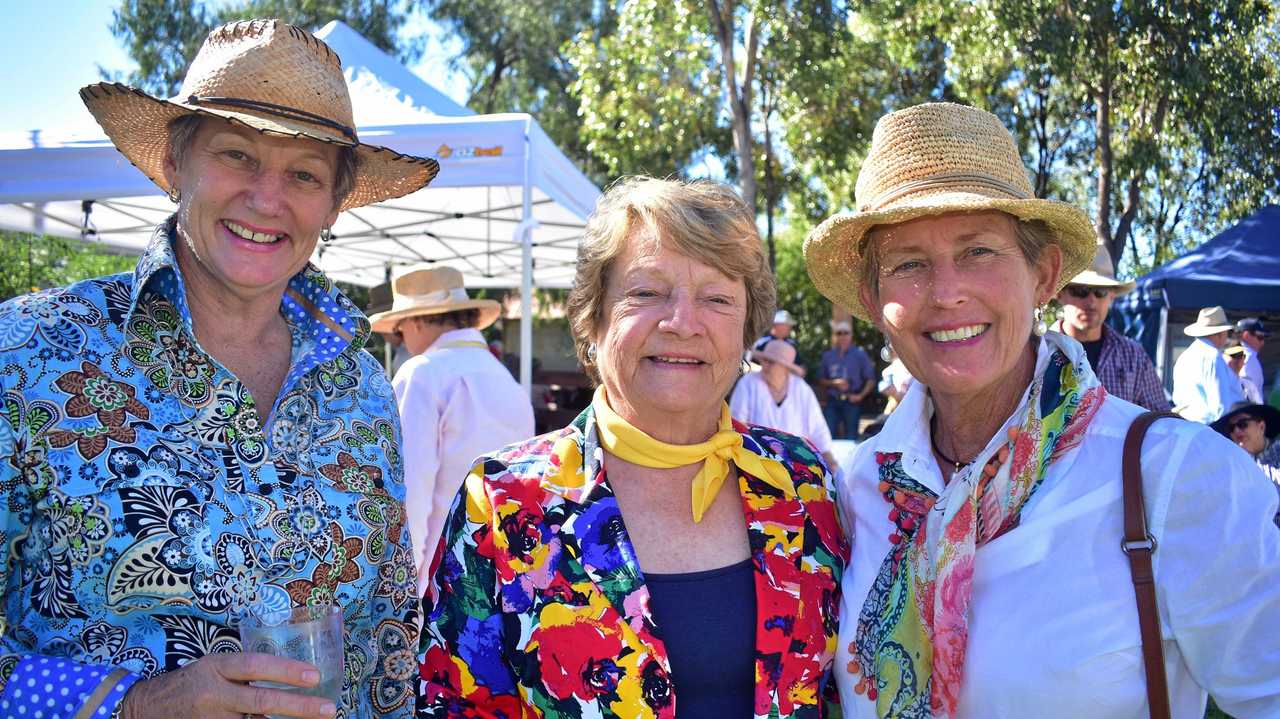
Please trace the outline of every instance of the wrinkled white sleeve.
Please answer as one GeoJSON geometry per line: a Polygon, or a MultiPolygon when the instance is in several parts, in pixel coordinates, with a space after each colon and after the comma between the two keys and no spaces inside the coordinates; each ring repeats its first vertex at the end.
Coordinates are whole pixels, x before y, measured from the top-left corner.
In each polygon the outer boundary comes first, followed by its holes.
{"type": "Polygon", "coordinates": [[[404,457],[407,525],[413,542],[414,558],[420,580],[426,577],[432,548],[424,546],[429,533],[429,523],[435,487],[440,466],[439,442],[440,432],[440,413],[438,393],[425,364],[414,363],[397,373],[393,382],[403,435],[402,453],[404,457]]]}
{"type": "Polygon", "coordinates": [[[745,423],[753,422],[750,410],[750,376],[744,376],[737,383],[732,392],[729,403],[731,417],[745,423]]]}
{"type": "Polygon", "coordinates": [[[1228,714],[1239,719],[1280,716],[1280,529],[1273,522],[1278,503],[1276,490],[1246,454],[1205,426],[1173,451],[1144,452],[1143,474],[1164,472],[1167,479],[1155,497],[1147,497],[1154,519],[1163,527],[1155,555],[1158,598],[1180,652],[1193,677],[1228,714]]]}

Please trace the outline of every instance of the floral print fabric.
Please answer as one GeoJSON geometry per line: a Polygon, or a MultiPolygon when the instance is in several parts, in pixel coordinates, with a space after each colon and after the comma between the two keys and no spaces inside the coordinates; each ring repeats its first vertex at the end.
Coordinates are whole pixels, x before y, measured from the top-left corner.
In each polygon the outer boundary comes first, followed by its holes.
{"type": "Polygon", "coordinates": [[[272,407],[258,406],[241,383],[200,347],[193,335],[181,277],[171,248],[172,220],[158,232],[134,271],[16,298],[0,306],[0,578],[4,585],[0,678],[37,654],[85,664],[123,668],[145,679],[206,655],[240,650],[237,621],[252,606],[278,607],[333,601],[343,606],[346,623],[346,681],[342,703],[345,717],[406,716],[411,713],[417,641],[414,572],[404,520],[398,420],[389,383],[376,361],[362,349],[369,332],[365,317],[311,265],[293,278],[280,306],[293,337],[290,373],[272,407]]]}
{"type": "MultiPolygon", "coordinates": [[[[420,717],[674,717],[679,698],[674,694],[661,631],[649,611],[649,596],[617,502],[605,476],[593,411],[589,408],[569,427],[479,459],[452,509],[425,600],[418,713],[420,717]]],[[[835,701],[830,674],[835,648],[840,580],[849,549],[836,517],[832,480],[813,447],[798,437],[734,422],[746,449],[789,469],[795,491],[784,491],[743,472],[738,477],[755,573],[755,715],[761,717],[821,717],[828,701],[835,701]]]]}

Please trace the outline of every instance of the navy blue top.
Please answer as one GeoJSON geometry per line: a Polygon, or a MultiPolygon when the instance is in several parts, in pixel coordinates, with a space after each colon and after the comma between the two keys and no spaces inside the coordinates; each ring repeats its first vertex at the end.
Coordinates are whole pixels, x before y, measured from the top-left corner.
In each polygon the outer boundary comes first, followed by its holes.
{"type": "Polygon", "coordinates": [[[834,347],[823,352],[819,369],[819,379],[848,379],[848,390],[841,392],[833,387],[827,388],[826,393],[829,399],[844,399],[845,395],[856,394],[866,383],[874,378],[874,365],[865,351],[854,345],[850,345],[848,351],[842,354],[834,347]]]}
{"type": "Polygon", "coordinates": [[[643,574],[651,599],[650,608],[670,661],[676,700],[676,719],[700,717],[749,717],[754,715],[754,668],[756,603],[753,565],[749,559],[723,568],[680,574],[643,574]]]}

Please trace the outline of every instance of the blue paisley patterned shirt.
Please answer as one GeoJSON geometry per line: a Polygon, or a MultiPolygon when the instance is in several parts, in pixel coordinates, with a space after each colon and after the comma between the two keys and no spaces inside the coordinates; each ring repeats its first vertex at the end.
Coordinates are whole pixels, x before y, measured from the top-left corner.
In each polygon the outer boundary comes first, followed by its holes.
{"type": "Polygon", "coordinates": [[[280,306],[294,339],[289,374],[269,413],[257,408],[245,387],[195,341],[182,280],[171,246],[172,221],[159,229],[134,271],[14,298],[0,306],[0,575],[4,588],[0,650],[0,715],[45,717],[108,716],[132,682],[175,669],[205,654],[240,650],[237,621],[250,606],[282,607],[334,601],[345,609],[345,681],[342,717],[408,717],[417,678],[416,583],[408,533],[404,530],[400,431],[392,390],[380,366],[363,348],[369,323],[323,274],[310,265],[292,279],[280,306]]]}

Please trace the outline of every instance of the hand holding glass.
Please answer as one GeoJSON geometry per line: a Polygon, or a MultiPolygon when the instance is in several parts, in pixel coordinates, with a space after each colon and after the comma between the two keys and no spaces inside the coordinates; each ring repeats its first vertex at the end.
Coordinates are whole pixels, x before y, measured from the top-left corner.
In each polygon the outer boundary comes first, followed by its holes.
{"type": "Polygon", "coordinates": [[[328,698],[340,707],[344,675],[343,616],[341,606],[327,604],[271,611],[247,617],[241,621],[240,630],[243,650],[290,658],[314,665],[320,671],[320,680],[314,687],[304,688],[269,682],[254,682],[254,686],[263,686],[328,698]]]}

